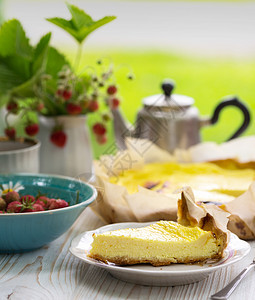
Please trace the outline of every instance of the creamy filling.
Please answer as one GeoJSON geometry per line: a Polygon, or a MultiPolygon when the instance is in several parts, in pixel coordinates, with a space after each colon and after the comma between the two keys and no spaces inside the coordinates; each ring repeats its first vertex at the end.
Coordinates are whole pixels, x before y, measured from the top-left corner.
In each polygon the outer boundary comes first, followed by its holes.
{"type": "MultiPolygon", "coordinates": [[[[171,193],[184,186],[190,186],[194,189],[204,191],[221,194],[234,197],[238,196],[248,189],[249,185],[255,178],[255,172],[249,169],[241,170],[227,170],[210,163],[190,164],[160,163],[152,163],[150,164],[146,164],[142,169],[136,170],[125,170],[118,178],[117,184],[120,185],[125,186],[130,193],[134,193],[138,191],[138,187],[139,185],[152,190],[167,194],[167,193],[171,193]]],[[[116,183],[116,178],[109,180],[114,183],[116,183]]]]}
{"type": "Polygon", "coordinates": [[[144,228],[118,230],[102,234],[95,235],[90,254],[99,256],[109,260],[116,258],[134,259],[144,261],[150,259],[162,261],[167,260],[173,261],[204,259],[215,256],[219,250],[219,246],[217,245],[217,241],[213,236],[211,232],[204,231],[197,227],[185,227],[174,222],[161,221],[161,222],[155,224],[144,228]]]}

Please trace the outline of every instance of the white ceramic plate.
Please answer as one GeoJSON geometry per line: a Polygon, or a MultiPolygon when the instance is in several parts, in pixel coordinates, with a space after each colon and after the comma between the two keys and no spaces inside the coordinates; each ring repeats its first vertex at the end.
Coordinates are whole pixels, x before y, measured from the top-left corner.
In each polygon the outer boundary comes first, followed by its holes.
{"type": "Polygon", "coordinates": [[[224,257],[220,260],[216,262],[206,263],[202,265],[196,264],[191,265],[185,264],[173,264],[168,266],[154,267],[148,264],[142,264],[130,266],[119,266],[112,264],[106,264],[88,257],[87,254],[91,246],[93,240],[92,233],[102,233],[108,231],[126,228],[144,227],[152,223],[115,223],[117,224],[108,225],[92,231],[85,232],[74,238],[71,244],[70,251],[73,255],[87,263],[106,270],[112,275],[117,278],[125,281],[137,284],[157,286],[171,286],[187,284],[199,281],[205,278],[211,273],[222,268],[224,268],[244,258],[250,252],[250,245],[246,242],[241,240],[235,235],[231,233],[229,245],[224,252],[224,257]]]}

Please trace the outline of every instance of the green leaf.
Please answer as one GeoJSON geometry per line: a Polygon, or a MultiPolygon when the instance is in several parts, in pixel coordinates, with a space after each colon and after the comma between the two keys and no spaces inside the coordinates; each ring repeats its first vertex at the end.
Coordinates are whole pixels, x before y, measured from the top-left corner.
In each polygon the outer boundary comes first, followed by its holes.
{"type": "Polygon", "coordinates": [[[66,60],[65,56],[58,52],[55,48],[51,47],[50,47],[48,51],[46,67],[44,73],[45,71],[45,74],[51,75],[52,79],[48,80],[47,83],[47,90],[50,94],[54,94],[57,88],[57,80],[58,74],[62,69],[64,65],[70,66],[69,62],[66,60]]]}
{"type": "Polygon", "coordinates": [[[78,33],[76,29],[73,26],[72,22],[61,18],[55,17],[56,18],[46,19],[47,20],[52,23],[63,29],[67,32],[77,40],[78,38],[78,33]]]}
{"type": "Polygon", "coordinates": [[[72,22],[74,27],[79,30],[84,27],[88,27],[93,24],[93,19],[89,15],[79,8],[73,5],[69,4],[67,4],[67,6],[72,16],[72,22]]]}
{"type": "Polygon", "coordinates": [[[67,32],[81,44],[85,39],[88,35],[98,28],[110,22],[116,18],[115,16],[107,16],[97,21],[93,20],[90,15],[89,15],[79,8],[73,5],[69,4],[67,4],[69,10],[72,16],[72,20],[68,20],[61,18],[48,18],[47,20],[52,23],[63,29],[67,32]]]}
{"type": "Polygon", "coordinates": [[[39,70],[41,70],[45,68],[47,60],[47,56],[48,46],[50,41],[51,35],[51,33],[48,33],[42,37],[36,47],[34,51],[34,55],[33,59],[32,70],[33,74],[39,70]]]}
{"type": "MultiPolygon", "coordinates": [[[[51,34],[47,34],[43,36],[35,48],[34,50],[31,46],[32,52],[31,59],[27,59],[17,53],[10,52],[8,56],[2,57],[0,55],[0,93],[4,94],[9,92],[16,95],[20,97],[33,97],[34,95],[33,87],[36,82],[41,74],[43,70],[46,66],[47,52],[48,46],[50,39],[51,34]]],[[[21,46],[17,44],[17,48],[18,50],[21,46]]],[[[2,49],[1,45],[0,49],[2,49]]]]}
{"type": "Polygon", "coordinates": [[[33,48],[29,45],[29,40],[26,36],[25,32],[21,24],[18,20],[14,19],[9,21],[8,21],[3,24],[0,29],[0,55],[4,57],[6,56],[15,55],[19,56],[25,59],[30,60],[32,59],[33,52],[33,48]]]}
{"type": "Polygon", "coordinates": [[[68,65],[69,67],[69,63],[66,59],[64,55],[63,55],[54,48],[49,46],[48,55],[45,73],[51,75],[51,76],[56,78],[58,73],[62,68],[64,65],[68,65]]]}
{"type": "MultiPolygon", "coordinates": [[[[33,88],[36,83],[43,72],[48,74],[55,78],[57,77],[57,73],[60,71],[63,66],[64,65],[68,64],[68,63],[63,55],[59,53],[56,49],[52,47],[48,47],[47,53],[47,57],[45,57],[45,65],[43,68],[39,68],[39,69],[29,80],[18,86],[12,89],[12,93],[21,97],[33,97],[35,96],[33,88]]],[[[45,40],[39,42],[38,47],[42,47],[40,46],[41,43],[45,44],[45,40]]],[[[56,80],[52,80],[53,83],[56,84],[56,80]]]]}
{"type": "Polygon", "coordinates": [[[22,84],[18,85],[17,85],[11,89],[11,94],[21,98],[26,98],[31,97],[31,98],[35,97],[34,90],[34,88],[33,90],[35,84],[38,80],[40,73],[36,73],[36,74],[32,76],[29,80],[23,82],[22,84]]]}
{"type": "Polygon", "coordinates": [[[15,55],[8,57],[2,57],[2,63],[5,64],[6,67],[12,70],[19,76],[24,80],[26,80],[31,76],[31,72],[30,67],[31,63],[25,59],[22,58],[18,56],[13,56],[15,55]]]}
{"type": "Polygon", "coordinates": [[[95,22],[90,26],[86,28],[87,27],[82,28],[79,32],[78,37],[80,40],[84,40],[87,36],[98,28],[110,22],[116,18],[117,17],[111,16],[107,16],[95,22]]]}
{"type": "Polygon", "coordinates": [[[1,95],[0,93],[0,108],[7,104],[7,103],[9,99],[9,97],[5,94],[6,95],[1,95]]]}
{"type": "Polygon", "coordinates": [[[12,69],[7,65],[6,65],[4,60],[0,56],[0,94],[1,96],[7,92],[14,87],[22,83],[24,79],[12,69]]]}
{"type": "Polygon", "coordinates": [[[0,79],[1,83],[0,92],[5,93],[9,90],[27,80],[32,76],[31,71],[31,63],[33,56],[33,49],[30,45],[23,28],[18,20],[13,19],[3,24],[0,29],[0,79]]]}
{"type": "Polygon", "coordinates": [[[43,99],[46,109],[47,107],[47,115],[56,115],[61,114],[61,110],[59,113],[59,105],[56,104],[54,100],[51,99],[51,95],[50,94],[48,98],[47,96],[43,99]]]}

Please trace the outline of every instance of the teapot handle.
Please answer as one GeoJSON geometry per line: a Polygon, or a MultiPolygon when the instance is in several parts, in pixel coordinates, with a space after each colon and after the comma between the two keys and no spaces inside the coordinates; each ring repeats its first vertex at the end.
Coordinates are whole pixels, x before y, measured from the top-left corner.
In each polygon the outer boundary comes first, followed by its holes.
{"type": "Polygon", "coordinates": [[[238,137],[239,136],[246,130],[250,123],[251,117],[250,118],[250,113],[246,105],[240,101],[237,97],[234,97],[227,100],[225,100],[218,104],[215,109],[213,115],[210,120],[210,124],[214,125],[218,121],[220,113],[222,109],[228,106],[235,106],[241,110],[243,114],[244,118],[243,122],[239,129],[228,139],[228,141],[238,137]]]}

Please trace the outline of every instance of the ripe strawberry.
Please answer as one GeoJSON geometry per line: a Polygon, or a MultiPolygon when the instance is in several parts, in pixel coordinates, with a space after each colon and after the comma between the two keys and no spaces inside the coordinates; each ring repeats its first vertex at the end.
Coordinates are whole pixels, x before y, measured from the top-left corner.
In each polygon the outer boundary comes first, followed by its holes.
{"type": "Polygon", "coordinates": [[[63,90],[62,89],[58,89],[56,93],[57,96],[62,97],[63,95],[63,90]]]}
{"type": "Polygon", "coordinates": [[[18,112],[18,103],[14,101],[10,101],[7,105],[6,107],[7,111],[12,113],[15,114],[18,112]]]}
{"type": "Polygon", "coordinates": [[[20,211],[23,212],[33,212],[32,207],[31,205],[31,208],[26,208],[20,211]]]}
{"type": "Polygon", "coordinates": [[[7,127],[5,130],[5,135],[10,139],[14,140],[16,136],[16,131],[14,127],[7,127]]]}
{"type": "Polygon", "coordinates": [[[35,204],[37,204],[41,206],[45,209],[47,208],[47,203],[46,203],[41,200],[37,200],[36,199],[35,204]]]}
{"type": "Polygon", "coordinates": [[[25,128],[25,133],[26,131],[27,135],[32,136],[36,135],[39,131],[39,125],[36,123],[29,123],[25,128]]]}
{"type": "Polygon", "coordinates": [[[59,199],[55,199],[55,201],[52,201],[49,207],[49,210],[57,209],[67,207],[69,206],[68,202],[67,202],[64,200],[59,199]]]}
{"type": "Polygon", "coordinates": [[[32,204],[31,208],[28,208],[24,209],[23,213],[24,212],[31,212],[44,211],[44,207],[42,205],[35,203],[33,204],[32,204]]]}
{"type": "Polygon", "coordinates": [[[117,91],[117,87],[113,85],[110,85],[107,89],[107,93],[110,95],[114,95],[117,91]]]}
{"type": "Polygon", "coordinates": [[[64,99],[65,100],[69,100],[72,96],[72,91],[70,90],[64,90],[62,96],[64,99]]]}
{"type": "Polygon", "coordinates": [[[99,108],[99,106],[98,101],[94,100],[90,100],[92,101],[89,101],[88,108],[91,112],[97,111],[99,108]]]}
{"type": "Polygon", "coordinates": [[[52,202],[55,202],[56,199],[52,198],[48,200],[47,204],[47,208],[48,210],[52,202]]]}
{"type": "MultiPolygon", "coordinates": [[[[33,209],[35,202],[35,197],[31,195],[25,195],[20,198],[20,200],[22,205],[20,213],[21,212],[30,212],[34,211],[34,207],[33,209]]],[[[42,206],[38,204],[40,207],[42,206]]]]}
{"type": "Polygon", "coordinates": [[[101,135],[100,136],[105,134],[106,132],[106,128],[104,124],[103,123],[99,123],[99,122],[95,124],[94,125],[92,128],[93,132],[97,135],[101,135]]]}
{"type": "Polygon", "coordinates": [[[21,212],[22,204],[18,201],[14,201],[10,203],[9,203],[7,207],[7,210],[5,210],[9,213],[17,213],[21,212]]]}
{"type": "Polygon", "coordinates": [[[39,102],[36,107],[36,110],[39,112],[43,110],[44,108],[44,103],[43,102],[39,102]]]}
{"type": "Polygon", "coordinates": [[[12,202],[17,201],[19,201],[20,196],[19,195],[16,191],[12,191],[8,192],[2,196],[5,201],[7,204],[7,205],[12,202]]]}
{"type": "Polygon", "coordinates": [[[33,211],[44,211],[45,210],[43,206],[39,204],[35,204],[37,203],[33,204],[33,211]]]}
{"type": "Polygon", "coordinates": [[[97,134],[96,139],[99,145],[100,143],[101,145],[106,143],[107,141],[107,136],[105,135],[98,135],[97,134]]]}
{"type": "Polygon", "coordinates": [[[68,113],[72,115],[76,115],[81,113],[82,109],[83,108],[79,105],[74,103],[68,103],[66,108],[68,113]]]}
{"type": "Polygon", "coordinates": [[[58,147],[62,148],[63,147],[64,147],[67,141],[67,135],[61,130],[55,130],[57,131],[53,131],[50,137],[51,142],[58,147]]]}
{"type": "Polygon", "coordinates": [[[39,196],[41,197],[38,197],[35,203],[38,204],[42,205],[44,209],[48,208],[51,202],[51,201],[48,197],[44,196],[39,196]]]}
{"type": "Polygon", "coordinates": [[[112,109],[114,109],[118,108],[118,107],[120,103],[119,99],[115,98],[113,98],[112,100],[111,98],[110,105],[112,109]]]}

